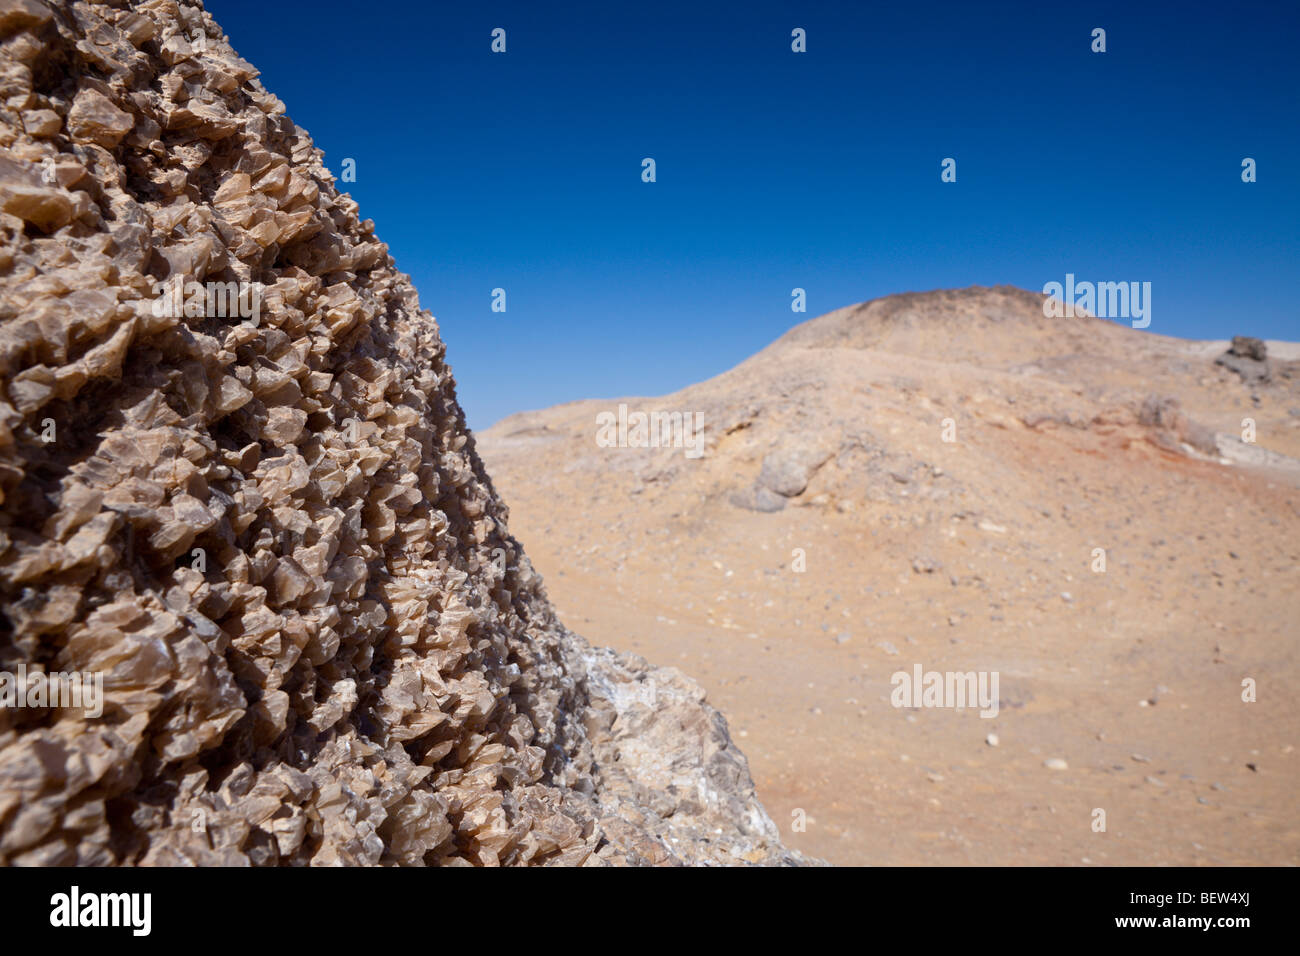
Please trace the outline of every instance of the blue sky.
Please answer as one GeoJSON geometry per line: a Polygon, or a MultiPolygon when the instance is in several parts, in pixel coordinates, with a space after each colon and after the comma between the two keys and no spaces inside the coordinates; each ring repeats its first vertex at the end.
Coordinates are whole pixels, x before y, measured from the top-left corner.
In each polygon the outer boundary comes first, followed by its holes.
{"type": "Polygon", "coordinates": [[[309,130],[337,176],[346,156],[356,160],[357,182],[345,184],[441,325],[470,426],[481,429],[512,412],[583,398],[663,394],[730,368],[804,318],[893,292],[1007,283],[1035,289],[1072,271],[1080,280],[1152,282],[1152,332],[1202,339],[1244,334],[1300,340],[1300,56],[1300,8],[1295,4],[828,3],[479,3],[208,0],[208,8],[298,124],[309,130]],[[790,312],[794,287],[807,289],[807,315],[790,312]],[[1106,28],[1107,53],[1090,52],[1093,27],[1106,28]],[[957,182],[939,181],[944,157],[957,159],[957,182]],[[1258,182],[1241,182],[1242,158],[1257,160],[1258,182]],[[506,29],[507,53],[489,51],[495,27],[506,29]],[[795,26],[807,31],[807,53],[790,51],[795,26]],[[640,180],[644,157],[655,158],[657,182],[640,180]],[[491,311],[493,288],[506,289],[506,313],[491,311]]]}

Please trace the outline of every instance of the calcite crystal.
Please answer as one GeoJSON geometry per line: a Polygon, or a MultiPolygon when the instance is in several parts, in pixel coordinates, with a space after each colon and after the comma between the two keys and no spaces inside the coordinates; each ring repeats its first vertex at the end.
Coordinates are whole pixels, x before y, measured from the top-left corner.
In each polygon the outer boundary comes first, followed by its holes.
{"type": "Polygon", "coordinates": [[[198,3],[0,1],[0,670],[11,679],[0,717],[0,862],[11,864],[444,865],[798,863],[757,801],[745,761],[697,687],[678,673],[590,647],[559,624],[481,464],[457,403],[436,324],[350,197],[338,192],[319,152],[198,3]],[[102,713],[13,690],[17,675],[86,674],[102,681],[102,713]]]}

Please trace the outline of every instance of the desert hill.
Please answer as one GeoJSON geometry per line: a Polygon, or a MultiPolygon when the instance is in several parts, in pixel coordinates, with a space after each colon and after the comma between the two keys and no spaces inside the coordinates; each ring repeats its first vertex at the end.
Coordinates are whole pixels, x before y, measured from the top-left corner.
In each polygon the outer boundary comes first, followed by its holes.
{"type": "Polygon", "coordinates": [[[1002,287],[899,294],[808,320],[732,370],[668,396],[584,401],[509,417],[476,437],[479,449],[565,621],[614,646],[682,664],[740,729],[760,791],[790,844],[841,863],[1296,863],[1300,826],[1289,794],[1296,784],[1295,622],[1300,606],[1300,352],[1294,343],[1188,342],[1086,316],[1047,318],[1037,293],[1002,287]],[[890,674],[916,665],[943,670],[1000,672],[1003,703],[997,717],[890,705],[890,674]],[[699,458],[680,447],[601,447],[596,438],[622,405],[625,420],[639,411],[697,415],[704,429],[699,458]],[[1272,690],[1244,704],[1244,677],[1272,690]],[[1093,809],[1108,809],[1107,833],[1089,828],[1093,809]],[[1243,418],[1253,420],[1255,442],[1243,441],[1243,418]]]}

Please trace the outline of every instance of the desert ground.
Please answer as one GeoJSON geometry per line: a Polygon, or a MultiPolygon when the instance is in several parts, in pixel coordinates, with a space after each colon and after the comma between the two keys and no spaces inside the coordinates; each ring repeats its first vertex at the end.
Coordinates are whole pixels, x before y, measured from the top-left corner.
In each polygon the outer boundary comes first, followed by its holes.
{"type": "Polygon", "coordinates": [[[1086,316],[1046,319],[1040,294],[999,287],[892,296],[809,320],[736,368],[669,396],[582,401],[512,416],[476,436],[478,452],[510,510],[510,529],[530,555],[566,625],[593,641],[680,668],[702,684],[749,759],[760,797],[790,846],[836,864],[905,865],[1292,865],[1300,861],[1297,753],[1300,610],[1300,347],[1270,341],[1266,358],[1223,356],[1230,343],[1181,341],[1086,316]],[[988,719],[973,709],[893,706],[891,674],[924,670],[998,672],[999,713],[988,719]],[[675,448],[599,447],[596,417],[627,408],[701,414],[703,456],[675,448]]]}

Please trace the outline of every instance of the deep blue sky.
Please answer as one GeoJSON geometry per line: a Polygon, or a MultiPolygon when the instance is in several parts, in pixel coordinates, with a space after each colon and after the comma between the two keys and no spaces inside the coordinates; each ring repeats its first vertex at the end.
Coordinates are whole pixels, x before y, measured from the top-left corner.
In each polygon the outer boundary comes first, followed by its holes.
{"type": "Polygon", "coordinates": [[[1152,332],[1204,339],[1243,334],[1300,340],[1300,16],[1296,4],[828,3],[479,3],[208,0],[208,8],[297,122],[310,131],[336,176],[346,156],[357,161],[357,182],[345,185],[440,322],[471,427],[482,428],[512,412],[581,398],[663,394],[730,368],[803,319],[852,303],[899,291],[1009,283],[1035,289],[1072,271],[1079,279],[1152,281],[1152,332]],[[1258,182],[1242,184],[1240,163],[1248,155],[1258,162],[1258,182]],[[807,289],[808,314],[790,312],[790,290],[807,289]],[[792,28],[807,29],[808,53],[790,52],[792,28]],[[489,52],[494,27],[508,30],[505,55],[489,52]],[[942,158],[957,159],[957,183],[940,182],[942,158]],[[1091,53],[1091,29],[1107,29],[1107,53],[1091,53]],[[656,158],[658,182],[641,182],[642,158],[656,158]],[[489,310],[494,287],[507,290],[507,313],[489,310]]]}

